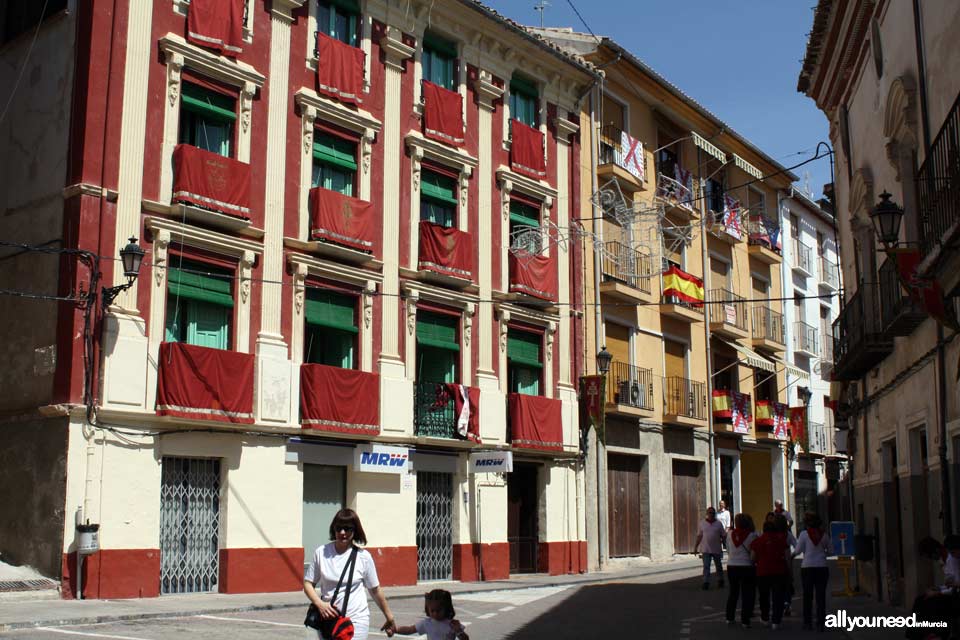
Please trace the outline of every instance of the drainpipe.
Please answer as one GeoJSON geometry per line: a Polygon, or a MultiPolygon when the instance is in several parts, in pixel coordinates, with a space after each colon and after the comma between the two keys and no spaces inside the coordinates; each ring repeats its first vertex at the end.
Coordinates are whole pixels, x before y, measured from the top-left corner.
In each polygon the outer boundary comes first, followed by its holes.
{"type": "MultiPolygon", "coordinates": [[[[711,338],[709,317],[710,309],[706,296],[710,289],[710,280],[709,258],[707,244],[707,210],[705,194],[706,182],[702,174],[698,177],[700,190],[699,198],[701,221],[700,227],[701,239],[701,252],[705,299],[704,312],[705,312],[704,323],[705,350],[706,366],[706,394],[708,427],[710,498],[707,505],[713,505],[717,503],[717,485],[714,422],[712,408],[712,395],[713,385],[712,381],[711,338]]],[[[701,150],[697,147],[697,164],[698,168],[702,167],[701,150]]]]}
{"type": "MultiPolygon", "coordinates": [[[[781,455],[784,461],[781,481],[783,489],[782,503],[792,510],[792,505],[788,499],[790,494],[789,485],[791,474],[792,461],[785,445],[781,445],[781,455]]],[[[785,199],[783,190],[777,189],[777,223],[780,230],[780,236],[781,248],[784,243],[782,231],[784,225],[783,206],[785,199]]],[[[781,265],[780,273],[781,275],[781,297],[786,297],[786,293],[788,280],[787,275],[787,270],[781,265]]],[[[783,326],[784,330],[784,340],[787,340],[786,330],[787,324],[785,312],[784,314],[783,326]]],[[[789,381],[784,389],[789,396],[789,381]]],[[[793,188],[791,184],[789,197],[793,197],[793,188]]],[[[789,378],[789,372],[785,371],[785,380],[789,378]]]]}

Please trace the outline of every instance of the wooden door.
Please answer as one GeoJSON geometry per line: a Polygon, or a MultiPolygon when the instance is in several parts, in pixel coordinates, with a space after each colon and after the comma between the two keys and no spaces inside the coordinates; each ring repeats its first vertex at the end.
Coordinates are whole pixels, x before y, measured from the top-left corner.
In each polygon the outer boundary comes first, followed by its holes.
{"type": "Polygon", "coordinates": [[[702,502],[699,487],[700,472],[702,468],[701,463],[691,461],[673,460],[673,468],[674,548],[674,553],[693,553],[695,544],[702,502]]]}
{"type": "Polygon", "coordinates": [[[643,542],[643,514],[641,478],[643,459],[637,456],[617,455],[609,455],[608,460],[608,512],[609,552],[611,557],[638,556],[642,554],[643,542]]]}
{"type": "Polygon", "coordinates": [[[629,328],[625,326],[608,322],[605,326],[606,347],[613,357],[613,362],[621,362],[628,365],[631,361],[630,356],[629,328]]]}
{"type": "Polygon", "coordinates": [[[665,377],[686,377],[686,344],[668,339],[664,339],[665,377]]]}

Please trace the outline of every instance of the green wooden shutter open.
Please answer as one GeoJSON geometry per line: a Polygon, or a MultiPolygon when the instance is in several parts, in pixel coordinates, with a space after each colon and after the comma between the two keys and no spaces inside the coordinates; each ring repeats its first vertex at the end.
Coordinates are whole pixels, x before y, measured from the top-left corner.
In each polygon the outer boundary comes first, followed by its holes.
{"type": "Polygon", "coordinates": [[[186,340],[187,344],[220,349],[229,349],[228,333],[229,319],[229,311],[228,307],[210,303],[192,300],[187,303],[187,333],[186,340]]]}
{"type": "Polygon", "coordinates": [[[359,332],[355,319],[355,301],[353,297],[334,292],[309,289],[306,294],[305,307],[305,317],[307,323],[356,334],[359,332]]]}
{"type": "Polygon", "coordinates": [[[356,145],[348,141],[329,134],[317,134],[313,146],[313,156],[319,161],[356,172],[357,168],[356,157],[356,145]]]}
{"type": "Polygon", "coordinates": [[[182,268],[168,267],[167,271],[168,283],[168,291],[171,296],[211,303],[229,308],[234,306],[234,300],[231,290],[232,278],[229,274],[215,275],[210,275],[194,272],[209,269],[202,265],[189,265],[182,268]]]}
{"type": "Polygon", "coordinates": [[[508,335],[507,350],[508,360],[527,367],[533,367],[538,368],[542,367],[541,356],[541,336],[535,334],[519,331],[509,330],[508,335]]]}
{"type": "Polygon", "coordinates": [[[523,225],[530,226],[535,228],[540,226],[540,212],[535,208],[515,200],[511,200],[510,205],[510,221],[523,225]]]}
{"type": "Polygon", "coordinates": [[[456,184],[453,178],[429,171],[423,171],[421,181],[421,196],[446,203],[456,205],[458,201],[456,197],[456,184]]]}
{"type": "Polygon", "coordinates": [[[418,340],[417,353],[417,380],[423,382],[446,383],[452,383],[456,381],[456,368],[458,360],[457,352],[431,346],[427,346],[418,340]]]}
{"type": "Polygon", "coordinates": [[[457,328],[458,323],[456,318],[425,312],[419,312],[417,316],[416,335],[418,344],[450,351],[460,351],[457,328]]]}
{"type": "Polygon", "coordinates": [[[193,111],[213,120],[232,122],[237,119],[236,108],[236,101],[228,96],[214,92],[189,82],[182,82],[182,106],[188,110],[193,111]]]}

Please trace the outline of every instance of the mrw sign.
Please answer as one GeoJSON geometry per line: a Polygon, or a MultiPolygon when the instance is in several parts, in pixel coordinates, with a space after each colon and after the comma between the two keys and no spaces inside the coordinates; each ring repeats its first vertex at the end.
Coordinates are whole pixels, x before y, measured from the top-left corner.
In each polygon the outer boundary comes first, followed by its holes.
{"type": "Polygon", "coordinates": [[[356,447],[354,451],[354,471],[366,472],[401,474],[407,472],[409,465],[409,450],[406,448],[369,444],[356,447]]]}
{"type": "Polygon", "coordinates": [[[469,457],[469,474],[479,473],[512,472],[512,451],[483,451],[471,453],[469,457]]]}

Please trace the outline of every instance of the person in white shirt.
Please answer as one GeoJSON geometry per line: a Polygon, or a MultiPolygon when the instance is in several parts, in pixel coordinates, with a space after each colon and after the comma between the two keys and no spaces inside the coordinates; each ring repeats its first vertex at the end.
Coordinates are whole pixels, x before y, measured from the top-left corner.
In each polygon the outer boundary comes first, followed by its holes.
{"type": "Polygon", "coordinates": [[[726,538],[726,534],[731,528],[731,516],[730,511],[726,509],[726,503],[722,499],[719,503],[717,511],[717,519],[724,527],[725,533],[724,538],[722,541],[723,550],[727,552],[728,548],[726,538]]]}
{"type": "Polygon", "coordinates": [[[774,509],[773,513],[778,516],[782,515],[787,519],[788,527],[792,529],[794,521],[790,512],[784,509],[783,502],[782,500],[776,500],[774,504],[774,509]]]}
{"type": "Polygon", "coordinates": [[[726,605],[726,616],[727,624],[733,624],[735,620],[737,603],[742,591],[741,622],[744,628],[750,628],[756,593],[756,573],[751,553],[751,547],[757,536],[752,518],[748,514],[740,513],[734,517],[734,528],[728,531],[726,540],[728,549],[727,572],[730,583],[730,589],[726,605]]]}
{"type": "Polygon", "coordinates": [[[722,562],[722,542],[725,532],[724,526],[716,518],[716,510],[712,507],[708,507],[705,519],[699,522],[697,539],[695,543],[694,552],[700,551],[703,562],[703,590],[709,590],[711,560],[715,564],[718,577],[718,587],[723,589],[724,585],[722,562]]]}
{"type": "Polygon", "coordinates": [[[816,513],[808,512],[804,518],[805,529],[799,536],[793,556],[803,555],[801,566],[801,579],[803,591],[803,629],[812,629],[812,602],[815,593],[817,612],[817,628],[821,631],[825,630],[826,608],[825,596],[829,575],[826,557],[833,553],[829,535],[821,529],[822,521],[816,513]]]}

